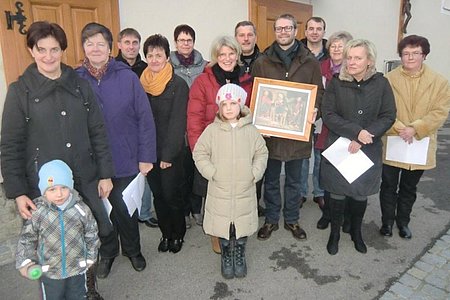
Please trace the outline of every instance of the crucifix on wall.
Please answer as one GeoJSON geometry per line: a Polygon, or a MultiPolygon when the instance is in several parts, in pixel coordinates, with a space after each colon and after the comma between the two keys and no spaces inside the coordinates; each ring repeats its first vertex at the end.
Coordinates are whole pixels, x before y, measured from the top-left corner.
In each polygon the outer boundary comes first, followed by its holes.
{"type": "Polygon", "coordinates": [[[411,10],[411,4],[410,0],[400,0],[400,9],[399,20],[398,37],[398,41],[400,41],[403,37],[403,35],[407,33],[407,27],[409,22],[412,17],[411,10]]]}

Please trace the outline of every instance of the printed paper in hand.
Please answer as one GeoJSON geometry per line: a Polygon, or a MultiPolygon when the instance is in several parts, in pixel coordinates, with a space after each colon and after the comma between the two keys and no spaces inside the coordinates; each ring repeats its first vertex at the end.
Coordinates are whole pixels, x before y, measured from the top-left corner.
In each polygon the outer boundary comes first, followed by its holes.
{"type": "Polygon", "coordinates": [[[386,156],[386,160],[395,161],[409,164],[426,165],[427,160],[427,156],[430,138],[426,137],[420,140],[413,138],[413,142],[409,144],[402,139],[401,137],[397,136],[387,136],[386,156]]]}
{"type": "Polygon", "coordinates": [[[368,170],[372,165],[373,167],[373,162],[366,156],[362,150],[360,150],[353,154],[349,153],[348,148],[351,141],[346,138],[340,137],[328,148],[321,153],[335,167],[350,184],[368,170]]]}
{"type": "Polygon", "coordinates": [[[108,217],[109,220],[112,225],[112,223],[110,219],[110,214],[112,210],[112,205],[110,203],[108,198],[102,198],[103,203],[107,213],[108,217]]]}
{"type": "Polygon", "coordinates": [[[140,172],[133,181],[126,187],[122,193],[123,199],[127,207],[130,217],[131,217],[136,209],[138,210],[138,214],[140,214],[142,203],[142,198],[144,191],[145,182],[145,178],[140,172]]]}

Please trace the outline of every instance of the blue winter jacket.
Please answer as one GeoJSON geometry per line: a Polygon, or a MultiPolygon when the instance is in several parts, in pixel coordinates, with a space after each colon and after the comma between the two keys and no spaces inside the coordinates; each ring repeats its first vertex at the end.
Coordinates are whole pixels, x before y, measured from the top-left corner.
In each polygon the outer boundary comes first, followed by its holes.
{"type": "Polygon", "coordinates": [[[156,137],[154,120],[150,105],[146,94],[142,87],[138,77],[131,71],[130,67],[113,59],[109,63],[107,70],[101,80],[98,80],[91,75],[85,67],[79,67],[76,71],[83,78],[89,81],[96,95],[104,117],[115,169],[115,177],[123,177],[132,176],[139,173],[138,162],[156,162],[156,137]]]}

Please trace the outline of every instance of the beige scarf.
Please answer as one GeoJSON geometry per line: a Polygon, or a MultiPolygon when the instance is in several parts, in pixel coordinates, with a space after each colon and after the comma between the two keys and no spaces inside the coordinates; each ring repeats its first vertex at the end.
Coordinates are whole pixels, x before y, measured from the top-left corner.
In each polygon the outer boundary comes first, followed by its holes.
{"type": "Polygon", "coordinates": [[[143,72],[140,78],[140,81],[145,91],[153,96],[158,96],[162,94],[167,84],[173,76],[173,71],[172,66],[168,61],[164,68],[158,73],[153,73],[148,66],[143,72]]]}

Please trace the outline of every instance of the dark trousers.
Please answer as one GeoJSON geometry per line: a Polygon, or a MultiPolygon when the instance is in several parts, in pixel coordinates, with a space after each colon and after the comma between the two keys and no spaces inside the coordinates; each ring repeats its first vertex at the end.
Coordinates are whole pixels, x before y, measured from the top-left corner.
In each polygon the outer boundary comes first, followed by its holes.
{"type": "Polygon", "coordinates": [[[184,180],[183,184],[184,204],[185,202],[184,209],[184,215],[188,217],[191,213],[194,214],[200,214],[202,206],[202,196],[193,193],[194,174],[195,166],[192,156],[192,152],[191,152],[189,147],[186,146],[184,156],[184,180]]]}
{"type": "Polygon", "coordinates": [[[155,164],[153,169],[148,175],[148,181],[154,196],[154,204],[157,216],[158,216],[159,227],[162,233],[163,238],[174,239],[183,239],[186,231],[186,227],[184,215],[184,204],[182,184],[184,179],[183,160],[183,154],[180,154],[172,163],[171,167],[161,170],[159,161],[155,164]]]}
{"type": "Polygon", "coordinates": [[[119,237],[123,256],[132,257],[139,255],[141,253],[140,238],[138,222],[138,211],[136,210],[132,216],[129,215],[126,205],[123,200],[122,192],[131,182],[136,176],[131,176],[129,177],[115,178],[111,179],[114,186],[108,198],[113,208],[111,212],[110,217],[114,227],[114,234],[106,238],[102,241],[103,253],[101,253],[102,257],[107,258],[112,258],[119,255],[119,237]]]}
{"type": "Polygon", "coordinates": [[[79,192],[82,199],[90,208],[96,220],[98,227],[98,234],[101,244],[99,250],[100,255],[103,257],[107,257],[108,253],[103,245],[114,238],[115,233],[114,232],[113,226],[110,222],[105,208],[98,194],[98,181],[85,182],[76,180],[74,188],[79,192]]]}
{"type": "Polygon", "coordinates": [[[410,221],[410,215],[417,196],[417,185],[425,170],[415,170],[413,171],[387,165],[383,164],[381,189],[380,190],[380,203],[382,215],[382,223],[385,225],[393,225],[395,220],[397,225],[398,226],[407,226],[410,221]]]}
{"type": "MultiPolygon", "coordinates": [[[[297,223],[299,219],[300,201],[300,185],[301,177],[300,172],[303,160],[299,159],[285,162],[285,171],[284,200],[283,216],[286,223],[291,224],[297,223]]],[[[280,185],[280,177],[282,161],[272,159],[268,159],[267,167],[264,176],[264,198],[266,206],[265,211],[266,223],[277,224],[280,217],[280,212],[282,205],[280,185]]]]}
{"type": "Polygon", "coordinates": [[[41,284],[42,299],[55,300],[63,299],[68,300],[73,300],[86,299],[87,288],[86,285],[86,274],[84,273],[75,276],[64,279],[52,279],[42,276],[40,280],[41,284]]]}

